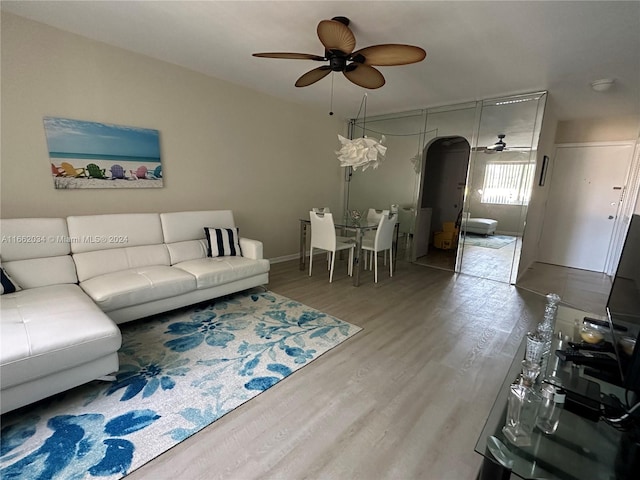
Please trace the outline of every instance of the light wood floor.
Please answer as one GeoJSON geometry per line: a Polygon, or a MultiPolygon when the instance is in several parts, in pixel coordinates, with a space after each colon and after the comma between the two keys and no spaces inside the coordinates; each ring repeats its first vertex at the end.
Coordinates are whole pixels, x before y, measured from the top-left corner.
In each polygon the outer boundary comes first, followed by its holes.
{"type": "Polygon", "coordinates": [[[603,273],[595,272],[536,262],[525,271],[518,283],[518,286],[532,291],[545,294],[551,292],[559,294],[564,303],[586,311],[601,315],[607,314],[605,309],[612,284],[612,278],[603,273]]]}
{"type": "MultiPolygon", "coordinates": [[[[598,315],[606,315],[605,309],[612,283],[612,278],[602,273],[542,263],[534,262],[517,281],[517,286],[540,294],[555,293],[560,295],[564,304],[598,315]]],[[[516,250],[509,246],[498,249],[493,249],[467,245],[465,249],[461,271],[469,275],[506,282],[509,277],[509,269],[512,268],[512,281],[516,280],[518,264],[517,260],[522,240],[519,237],[515,244],[516,250]]],[[[449,270],[455,270],[456,250],[439,250],[431,247],[428,255],[417,259],[418,264],[449,270]]]]}
{"type": "MultiPolygon", "coordinates": [[[[490,279],[507,283],[515,281],[518,266],[521,247],[521,237],[517,237],[516,241],[499,249],[477,246],[466,244],[463,249],[460,271],[473,276],[490,279]]],[[[417,259],[416,263],[432,267],[455,270],[457,249],[445,250],[439,250],[430,245],[428,254],[417,259]]]]}
{"type": "Polygon", "coordinates": [[[333,284],[328,284],[328,272],[319,268],[310,279],[294,261],[272,265],[269,289],[362,327],[363,331],[132,474],[127,479],[369,479],[474,480],[481,458],[473,449],[499,387],[524,334],[541,319],[544,305],[543,296],[502,283],[401,262],[393,278],[381,272],[379,284],[374,284],[372,272],[365,272],[360,287],[353,287],[344,264],[336,265],[333,284]]]}

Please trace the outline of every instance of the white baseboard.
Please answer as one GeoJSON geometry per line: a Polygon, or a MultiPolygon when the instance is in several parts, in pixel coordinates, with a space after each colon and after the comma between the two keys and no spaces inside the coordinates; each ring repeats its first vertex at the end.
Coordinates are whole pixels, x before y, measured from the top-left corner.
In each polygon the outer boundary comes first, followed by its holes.
{"type": "MultiPolygon", "coordinates": [[[[297,254],[294,254],[283,256],[273,258],[269,259],[269,260],[271,264],[275,264],[284,262],[296,259],[299,259],[299,253],[295,253],[297,254]]],[[[308,253],[307,256],[308,258],[308,253]]]]}
{"type": "MultiPolygon", "coordinates": [[[[268,259],[270,262],[270,264],[275,264],[284,262],[292,260],[296,260],[299,259],[299,253],[292,254],[268,259]]],[[[320,251],[320,253],[316,253],[314,254],[316,257],[326,255],[326,251],[320,251]]],[[[305,263],[307,263],[310,255],[307,250],[305,258],[305,263]]]]}

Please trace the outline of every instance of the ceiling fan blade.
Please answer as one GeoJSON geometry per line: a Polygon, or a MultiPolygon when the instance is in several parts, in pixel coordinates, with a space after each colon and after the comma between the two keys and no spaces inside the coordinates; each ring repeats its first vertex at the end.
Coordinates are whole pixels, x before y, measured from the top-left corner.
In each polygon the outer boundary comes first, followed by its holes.
{"type": "Polygon", "coordinates": [[[310,71],[304,74],[296,81],[295,86],[298,87],[303,87],[308,86],[320,80],[326,76],[331,72],[331,66],[321,66],[310,71]]]}
{"type": "Polygon", "coordinates": [[[325,58],[317,55],[300,53],[273,52],[269,52],[267,53],[257,53],[251,54],[255,57],[269,58],[292,59],[299,59],[320,61],[324,61],[325,58]]]}
{"type": "Polygon", "coordinates": [[[349,64],[343,73],[351,82],[362,87],[370,89],[376,89],[381,87],[385,84],[385,80],[382,74],[376,69],[370,66],[356,63],[349,64]]]}
{"type": "Polygon", "coordinates": [[[348,27],[339,21],[333,20],[323,20],[318,24],[317,33],[320,40],[326,50],[338,50],[346,54],[351,54],[355,48],[356,42],[354,35],[348,27]]]}
{"type": "Polygon", "coordinates": [[[426,56],[425,50],[419,47],[415,46],[400,44],[382,44],[364,48],[352,53],[351,58],[353,61],[367,65],[386,66],[404,65],[422,61],[426,56]],[[359,56],[363,57],[362,62],[359,56]]]}

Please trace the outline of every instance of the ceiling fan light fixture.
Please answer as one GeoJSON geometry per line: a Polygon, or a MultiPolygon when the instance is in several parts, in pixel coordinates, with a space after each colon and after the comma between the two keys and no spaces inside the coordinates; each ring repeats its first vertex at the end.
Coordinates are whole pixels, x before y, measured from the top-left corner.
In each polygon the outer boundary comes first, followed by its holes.
{"type": "Polygon", "coordinates": [[[400,44],[384,44],[369,46],[354,52],[356,41],[355,36],[348,26],[350,22],[347,17],[334,17],[330,20],[321,20],[317,27],[317,36],[324,48],[324,56],[303,53],[279,52],[253,53],[253,57],[326,61],[330,63],[306,73],[295,83],[296,87],[303,87],[311,85],[328,75],[328,70],[336,72],[342,72],[347,79],[358,86],[369,89],[376,89],[381,87],[385,84],[384,75],[373,66],[398,66],[421,62],[426,56],[424,49],[416,46],[400,44]]]}
{"type": "Polygon", "coordinates": [[[500,152],[504,151],[507,146],[503,139],[507,136],[504,134],[498,134],[498,141],[494,144],[485,148],[484,153],[488,154],[492,154],[496,152],[500,152]]]}
{"type": "Polygon", "coordinates": [[[611,89],[615,82],[615,79],[608,78],[610,79],[602,79],[594,81],[591,83],[591,87],[594,91],[599,92],[603,92],[607,91],[611,89]]]}

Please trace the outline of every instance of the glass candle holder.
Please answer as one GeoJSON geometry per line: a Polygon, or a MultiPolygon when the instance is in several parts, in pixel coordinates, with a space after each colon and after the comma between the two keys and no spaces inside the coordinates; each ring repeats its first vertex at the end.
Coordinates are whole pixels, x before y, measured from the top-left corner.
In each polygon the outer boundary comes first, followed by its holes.
{"type": "Polygon", "coordinates": [[[532,386],[535,382],[539,374],[540,374],[541,368],[539,363],[533,363],[527,360],[522,360],[522,368],[521,375],[522,383],[526,386],[532,386]]]}

